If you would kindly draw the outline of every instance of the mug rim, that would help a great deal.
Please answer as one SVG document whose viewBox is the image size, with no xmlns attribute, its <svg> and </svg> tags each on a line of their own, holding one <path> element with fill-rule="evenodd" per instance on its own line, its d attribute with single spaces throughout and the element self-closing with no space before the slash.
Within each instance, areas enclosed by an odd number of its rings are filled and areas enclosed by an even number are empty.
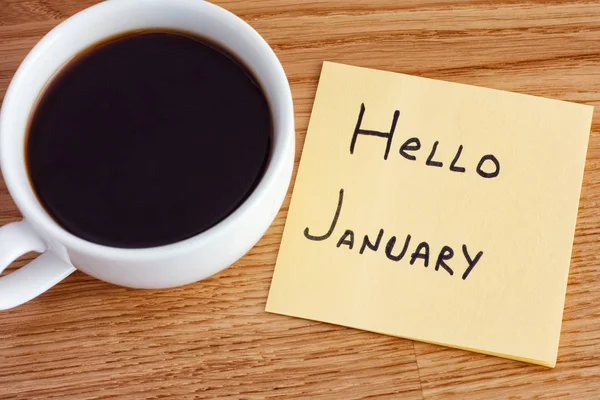
<svg viewBox="0 0 600 400">
<path fill-rule="evenodd" d="M 287 162 L 294 161 L 294 126 L 293 103 L 288 80 L 280 62 L 272 49 L 260 34 L 241 18 L 221 7 L 205 1 L 179 0 L 108 0 L 89 7 L 73 15 L 50 30 L 29 52 L 18 68 L 7 89 L 0 113 L 0 164 L 5 182 L 10 194 L 25 219 L 64 246 L 92 255 L 104 258 L 132 260 L 167 258 L 193 250 L 215 236 L 220 236 L 234 229 L 244 213 L 251 211 L 261 200 L 271 186 L 276 185 L 277 171 L 285 168 Z M 242 204 L 226 217 L 208 229 L 186 239 L 160 246 L 136 248 L 122 248 L 103 245 L 86 240 L 67 231 L 52 218 L 37 198 L 29 180 L 23 182 L 10 167 L 8 160 L 15 157 L 5 143 L 7 135 L 15 134 L 9 125 L 11 117 L 6 111 L 7 105 L 18 100 L 20 90 L 24 90 L 25 76 L 51 43 L 61 40 L 60 36 L 72 29 L 77 21 L 93 13 L 126 7 L 134 3 L 145 8 L 154 5 L 181 5 L 195 7 L 205 12 L 212 18 L 220 19 L 236 25 L 236 34 L 250 36 L 254 44 L 267 56 L 272 70 L 264 81 L 276 87 L 273 98 L 269 99 L 271 113 L 275 112 L 271 103 L 276 102 L 281 105 L 279 126 L 274 125 L 272 147 L 267 167 L 258 184 Z M 24 152 L 27 131 L 23 133 L 23 140 L 18 140 L 22 147 L 19 151 Z M 248 66 L 252 67 L 252 63 L 237 54 Z M 28 118 L 30 118 L 36 102 L 28 110 Z M 43 87 L 35 93 L 38 98 L 42 94 Z M 26 191 L 27 184 L 32 189 L 31 194 Z M 72 57 L 77 54 L 79 50 L 73 50 Z"/>
</svg>

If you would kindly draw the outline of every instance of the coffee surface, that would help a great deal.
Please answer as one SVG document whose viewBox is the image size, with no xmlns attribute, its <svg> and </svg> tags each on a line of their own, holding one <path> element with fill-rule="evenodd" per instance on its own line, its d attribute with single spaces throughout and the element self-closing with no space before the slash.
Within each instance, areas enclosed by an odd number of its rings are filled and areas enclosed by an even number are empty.
<svg viewBox="0 0 600 400">
<path fill-rule="evenodd" d="M 213 226 L 234 211 L 250 194 L 262 176 L 270 154 L 272 129 L 272 120 L 266 97 L 248 70 L 225 51 L 201 39 L 172 32 L 138 32 L 111 39 L 86 50 L 69 62 L 49 83 L 32 114 L 25 151 L 30 179 L 35 193 L 49 214 L 66 230 L 88 241 L 120 248 L 139 248 L 165 245 L 188 238 Z"/>
</svg>

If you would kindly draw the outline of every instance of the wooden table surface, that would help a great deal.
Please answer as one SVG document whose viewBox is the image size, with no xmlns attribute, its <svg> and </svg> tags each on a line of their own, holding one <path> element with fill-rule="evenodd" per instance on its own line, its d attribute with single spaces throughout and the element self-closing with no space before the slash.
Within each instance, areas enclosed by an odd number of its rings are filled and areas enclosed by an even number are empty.
<svg viewBox="0 0 600 400">
<path fill-rule="evenodd" d="M 289 195 L 273 226 L 253 250 L 230 268 L 205 281 L 170 290 L 132 290 L 102 282 L 77 272 L 39 298 L 15 309 L 0 313 L 0 399 L 208 398 L 319 398 L 342 399 L 381 397 L 414 399 L 453 398 L 555 398 L 600 399 L 600 96 L 600 2 L 558 0 L 539 2 L 528 0 L 418 0 L 222 0 L 217 3 L 244 18 L 264 36 L 280 58 L 291 82 L 296 112 L 297 162 L 304 140 L 322 60 L 328 60 L 590 104 L 597 107 L 590 142 L 567 294 L 558 365 L 553 369 L 320 323 L 263 312 L 289 202 Z M 0 0 L 0 100 L 18 65 L 34 44 L 60 21 L 95 2 L 91 0 Z M 0 225 L 20 219 L 20 214 L 0 181 Z M 20 265 L 33 257 L 29 254 L 15 264 Z"/>
</svg>

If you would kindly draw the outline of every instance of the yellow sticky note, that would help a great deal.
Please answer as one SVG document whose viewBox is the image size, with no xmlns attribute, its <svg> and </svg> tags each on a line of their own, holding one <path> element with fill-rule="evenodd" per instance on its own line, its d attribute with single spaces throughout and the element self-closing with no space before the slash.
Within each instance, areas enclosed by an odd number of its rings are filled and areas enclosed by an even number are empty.
<svg viewBox="0 0 600 400">
<path fill-rule="evenodd" d="M 476 351 L 553 367 L 556 361 L 573 238 L 593 108 L 590 106 L 326 62 L 323 67 L 267 305 L 267 311 Z"/>
</svg>

